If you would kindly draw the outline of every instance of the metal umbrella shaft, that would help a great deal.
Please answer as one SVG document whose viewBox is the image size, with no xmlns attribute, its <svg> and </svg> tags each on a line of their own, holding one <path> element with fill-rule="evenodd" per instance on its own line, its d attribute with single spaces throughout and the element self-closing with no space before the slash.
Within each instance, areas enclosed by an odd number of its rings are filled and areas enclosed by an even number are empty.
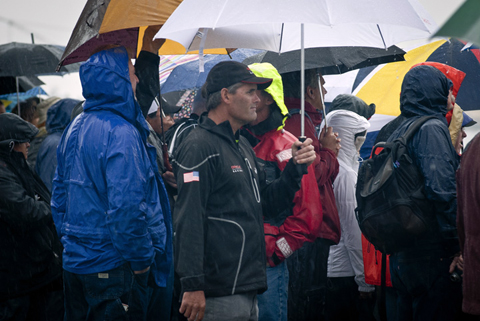
<svg viewBox="0 0 480 321">
<path fill-rule="evenodd" d="M 321 81 L 321 78 L 320 73 L 317 73 L 317 77 L 319 89 L 321 101 L 322 103 L 323 119 L 325 123 L 325 128 L 327 128 L 326 111 L 325 107 L 324 98 Z"/>
<path fill-rule="evenodd" d="M 301 113 L 300 111 L 301 117 L 301 134 L 299 138 L 304 140 L 306 139 L 304 131 L 305 129 L 305 100 L 304 102 L 305 96 L 305 60 L 304 39 L 304 25 L 305 24 L 301 23 L 301 75 Z"/>
</svg>

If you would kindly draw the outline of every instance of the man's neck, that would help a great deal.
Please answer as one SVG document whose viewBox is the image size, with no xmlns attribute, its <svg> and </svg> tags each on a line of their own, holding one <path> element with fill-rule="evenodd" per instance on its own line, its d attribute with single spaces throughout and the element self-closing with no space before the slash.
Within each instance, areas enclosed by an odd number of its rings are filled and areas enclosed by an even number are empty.
<svg viewBox="0 0 480 321">
<path fill-rule="evenodd" d="M 208 117 L 212 120 L 218 125 L 226 121 L 229 121 L 234 134 L 244 125 L 242 124 L 238 124 L 228 117 L 228 114 L 224 113 L 222 107 L 221 109 L 219 105 L 218 107 L 208 112 Z"/>
</svg>

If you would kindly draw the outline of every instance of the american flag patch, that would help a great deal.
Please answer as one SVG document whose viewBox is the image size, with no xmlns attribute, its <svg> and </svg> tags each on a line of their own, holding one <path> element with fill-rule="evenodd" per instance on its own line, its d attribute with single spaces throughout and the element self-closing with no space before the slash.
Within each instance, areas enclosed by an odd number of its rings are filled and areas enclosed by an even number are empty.
<svg viewBox="0 0 480 321">
<path fill-rule="evenodd" d="M 184 173 L 183 176 L 184 183 L 194 182 L 195 181 L 199 181 L 199 173 L 198 171 L 194 171 L 192 172 Z"/>
</svg>

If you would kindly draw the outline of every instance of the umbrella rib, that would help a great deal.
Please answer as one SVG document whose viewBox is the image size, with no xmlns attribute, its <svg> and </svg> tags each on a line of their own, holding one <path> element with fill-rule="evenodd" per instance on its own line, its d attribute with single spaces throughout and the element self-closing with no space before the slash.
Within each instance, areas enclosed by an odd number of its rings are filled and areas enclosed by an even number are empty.
<svg viewBox="0 0 480 321">
<path fill-rule="evenodd" d="M 381 37 L 382 41 L 384 45 L 384 49 L 388 49 L 387 48 L 382 32 L 380 27 L 377 23 L 377 27 Z"/>
</svg>

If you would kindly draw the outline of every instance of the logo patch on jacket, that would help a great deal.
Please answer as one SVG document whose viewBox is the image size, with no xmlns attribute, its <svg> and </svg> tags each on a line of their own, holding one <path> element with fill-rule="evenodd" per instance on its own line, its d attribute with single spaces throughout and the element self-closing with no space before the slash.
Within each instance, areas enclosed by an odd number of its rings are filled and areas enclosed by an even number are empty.
<svg viewBox="0 0 480 321">
<path fill-rule="evenodd" d="M 292 153 L 291 149 L 287 149 L 280 152 L 276 155 L 277 159 L 281 162 L 287 161 L 292 158 Z"/>
<path fill-rule="evenodd" d="M 243 172 L 243 171 L 240 165 L 232 165 L 231 168 L 233 173 L 239 173 Z"/>
<path fill-rule="evenodd" d="M 199 173 L 198 171 L 194 171 L 192 172 L 184 173 L 183 176 L 184 183 L 187 183 L 197 181 L 198 183 L 199 179 Z"/>
</svg>

